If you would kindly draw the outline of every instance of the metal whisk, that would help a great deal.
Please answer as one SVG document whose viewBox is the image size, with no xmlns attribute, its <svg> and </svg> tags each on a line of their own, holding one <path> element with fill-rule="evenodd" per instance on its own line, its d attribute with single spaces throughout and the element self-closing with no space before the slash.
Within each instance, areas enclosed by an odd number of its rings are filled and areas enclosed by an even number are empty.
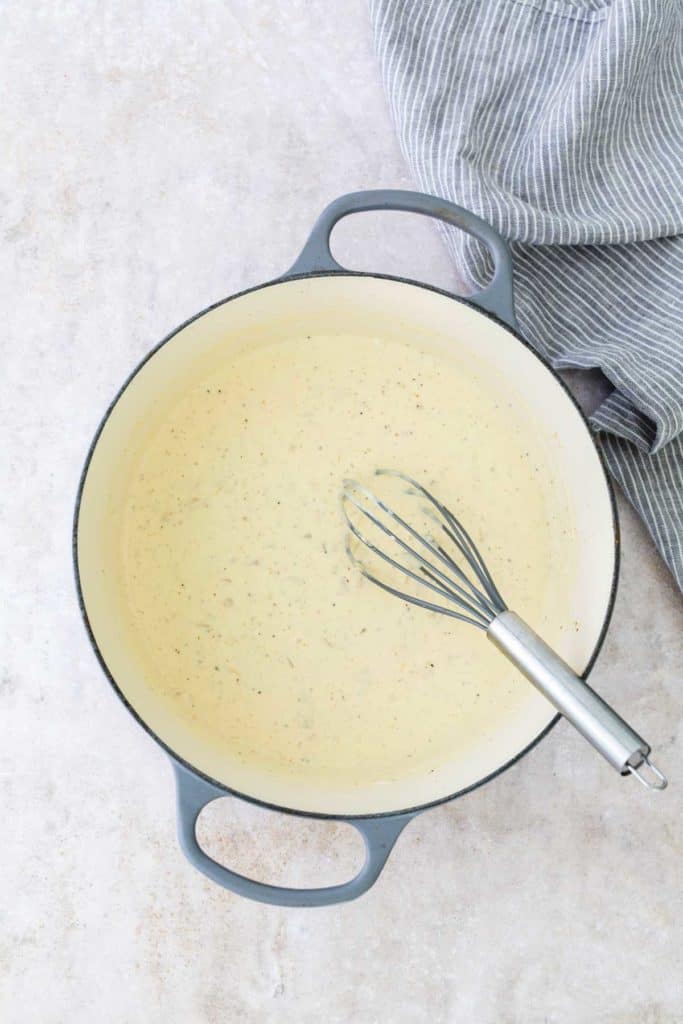
<svg viewBox="0 0 683 1024">
<path fill-rule="evenodd" d="M 473 539 L 456 516 L 422 485 L 402 473 L 378 469 L 375 475 L 396 478 L 408 485 L 407 493 L 427 501 L 422 510 L 434 532 L 426 534 L 365 487 L 355 481 L 345 480 L 342 505 L 350 533 L 346 547 L 351 561 L 368 580 L 406 602 L 465 622 L 485 632 L 487 637 L 622 775 L 633 774 L 647 789 L 665 789 L 667 780 L 649 759 L 651 747 L 516 614 L 508 609 Z M 412 580 L 430 592 L 432 600 L 407 592 L 370 569 L 353 550 L 352 538 L 400 577 Z M 369 538 L 358 523 L 371 524 L 381 544 Z M 392 555 L 384 549 L 391 544 Z"/>
</svg>

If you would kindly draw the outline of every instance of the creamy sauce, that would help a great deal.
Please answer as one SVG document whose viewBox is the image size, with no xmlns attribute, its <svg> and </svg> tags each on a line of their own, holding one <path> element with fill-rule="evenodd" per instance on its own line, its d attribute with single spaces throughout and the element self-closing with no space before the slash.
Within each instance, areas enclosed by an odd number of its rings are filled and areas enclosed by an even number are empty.
<svg viewBox="0 0 683 1024">
<path fill-rule="evenodd" d="M 552 472 L 552 444 L 505 391 L 504 381 L 479 380 L 475 364 L 374 337 L 298 337 L 221 359 L 171 405 L 141 445 L 128 486 L 121 532 L 127 614 L 147 679 L 171 711 L 190 721 L 206 748 L 228 751 L 231 758 L 298 780 L 361 786 L 437 770 L 483 735 L 494 737 L 498 723 L 525 699 L 528 687 L 476 629 L 407 605 L 379 591 L 348 564 L 338 496 L 345 476 L 369 480 L 378 465 L 403 470 L 429 485 L 460 516 L 481 547 L 506 600 L 554 643 L 562 627 L 561 580 L 570 547 L 561 541 L 572 528 L 568 508 Z"/>
</svg>

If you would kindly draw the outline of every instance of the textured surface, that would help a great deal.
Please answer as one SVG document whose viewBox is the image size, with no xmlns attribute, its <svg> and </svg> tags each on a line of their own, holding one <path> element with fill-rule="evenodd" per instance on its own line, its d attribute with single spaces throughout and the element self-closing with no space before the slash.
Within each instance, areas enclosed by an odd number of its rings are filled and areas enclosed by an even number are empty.
<svg viewBox="0 0 683 1024">
<path fill-rule="evenodd" d="M 506 776 L 458 803 L 434 810 L 409 826 L 376 888 L 358 903 L 320 911 L 278 910 L 241 901 L 208 884 L 184 863 L 174 840 L 172 777 L 163 757 L 110 693 L 90 651 L 75 607 L 68 548 L 72 504 L 81 462 L 102 410 L 128 371 L 153 342 L 188 315 L 226 294 L 273 275 L 291 263 L 312 219 L 328 199 L 351 188 L 411 185 L 392 135 L 362 3 L 289 2 L 278 14 L 270 3 L 92 5 L 81 1 L 66 5 L 5 3 L 0 11 L 0 64 L 4 97 L 0 274 L 4 309 L 2 407 L 3 622 L 0 772 L 4 820 L 0 923 L 0 1017 L 4 1024 L 167 1024 L 404 1022 L 504 1024 L 670 1024 L 683 1018 L 681 982 L 681 604 L 668 576 L 630 510 L 623 508 L 623 575 L 612 630 L 593 680 L 652 741 L 674 785 L 656 799 L 614 776 L 564 725 Z M 273 881 L 330 882 L 349 874 L 360 851 L 345 826 L 306 824 L 225 800 L 205 815 L 205 839 L 228 863 Z M 405 218 L 368 215 L 342 225 L 336 250 L 355 266 L 378 267 L 452 285 L 448 261 L 431 227 Z"/>
</svg>

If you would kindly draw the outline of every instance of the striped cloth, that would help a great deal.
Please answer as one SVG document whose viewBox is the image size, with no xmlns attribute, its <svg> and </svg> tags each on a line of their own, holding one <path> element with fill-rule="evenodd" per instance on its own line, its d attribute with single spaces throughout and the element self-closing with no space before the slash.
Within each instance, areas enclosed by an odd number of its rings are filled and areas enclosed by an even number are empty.
<svg viewBox="0 0 683 1024">
<path fill-rule="evenodd" d="M 523 334 L 556 368 L 600 368 L 613 388 L 592 417 L 611 473 L 644 520 L 666 562 L 683 589 L 683 311 L 679 296 L 683 272 L 683 4 L 680 0 L 370 0 L 376 46 L 390 106 L 404 153 L 421 188 L 474 210 L 510 240 L 513 253 L 518 321 Z M 490 273 L 486 251 L 468 236 L 444 228 L 446 242 L 466 281 L 474 288 Z"/>
</svg>

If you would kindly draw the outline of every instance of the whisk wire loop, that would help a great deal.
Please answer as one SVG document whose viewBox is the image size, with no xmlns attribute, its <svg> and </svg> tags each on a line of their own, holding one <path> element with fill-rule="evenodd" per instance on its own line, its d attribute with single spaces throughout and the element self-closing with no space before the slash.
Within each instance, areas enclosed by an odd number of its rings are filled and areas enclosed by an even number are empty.
<svg viewBox="0 0 683 1024">
<path fill-rule="evenodd" d="M 389 470 L 378 470 L 377 475 L 394 477 L 405 481 L 416 491 L 424 496 L 438 512 L 448 525 L 436 519 L 441 528 L 461 553 L 483 587 L 492 604 L 492 611 L 494 615 L 506 609 L 506 603 L 499 592 L 482 556 L 468 532 L 460 520 L 425 487 L 407 475 Z M 441 549 L 452 569 L 465 579 L 469 586 L 474 587 L 453 561 L 445 550 Z"/>
<path fill-rule="evenodd" d="M 401 537 L 350 495 L 346 493 L 345 498 L 364 516 L 395 542 L 408 554 L 417 561 L 422 575 L 418 574 L 383 550 L 362 533 L 347 515 L 347 522 L 351 533 L 369 550 L 401 573 L 449 600 L 456 600 L 460 607 L 474 617 L 476 624 L 486 629 L 488 609 L 485 604 L 472 597 L 429 560 L 404 541 Z M 381 580 L 356 558 L 349 545 L 346 546 L 349 556 L 366 578 L 392 593 L 411 603 L 422 605 L 422 600 L 405 593 Z M 441 606 L 432 606 L 432 610 L 437 610 L 447 614 L 454 615 L 451 609 L 445 609 Z M 398 516 L 384 508 L 393 518 L 403 523 Z M 431 550 L 436 551 L 424 538 L 423 543 Z"/>
<path fill-rule="evenodd" d="M 458 609 L 433 603 L 402 590 L 379 577 L 356 557 L 349 542 L 346 547 L 349 556 L 366 578 L 388 592 L 410 603 L 462 620 L 486 631 L 494 618 L 507 608 L 474 542 L 457 518 L 424 487 L 407 475 L 387 470 L 377 470 L 377 475 L 392 476 L 408 484 L 411 491 L 425 497 L 431 506 L 427 511 L 463 558 L 475 581 L 457 563 L 445 546 L 420 532 L 384 501 L 358 482 L 345 480 L 342 505 L 350 533 L 367 549 L 400 573 L 434 592 Z M 347 504 L 351 506 L 391 540 L 417 564 L 419 572 L 393 557 L 367 537 L 351 518 Z M 383 513 L 396 528 L 389 525 L 367 507 L 367 502 Z M 417 543 L 417 548 L 397 532 L 398 527 Z"/>
</svg>

